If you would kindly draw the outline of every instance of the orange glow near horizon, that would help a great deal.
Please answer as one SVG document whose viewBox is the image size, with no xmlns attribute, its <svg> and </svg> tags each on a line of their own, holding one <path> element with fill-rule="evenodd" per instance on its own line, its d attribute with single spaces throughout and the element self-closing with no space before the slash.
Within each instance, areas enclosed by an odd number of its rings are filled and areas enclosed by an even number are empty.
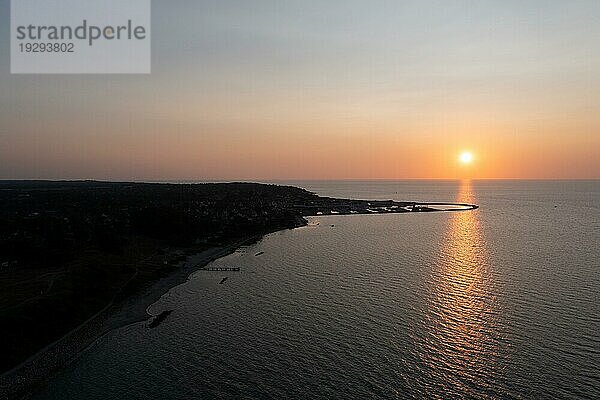
<svg viewBox="0 0 600 400">
<path fill-rule="evenodd" d="M 566 142 L 561 135 L 535 135 L 531 137 L 506 136 L 501 132 L 493 132 L 481 137 L 462 135 L 404 135 L 384 128 L 378 129 L 361 125 L 340 130 L 335 123 L 303 124 L 284 126 L 278 123 L 262 128 L 248 124 L 238 129 L 203 128 L 195 124 L 185 125 L 167 135 L 170 123 L 150 125 L 132 125 L 129 132 L 119 130 L 119 121 L 107 120 L 104 126 L 95 127 L 83 134 L 75 122 L 69 129 L 37 126 L 33 123 L 23 124 L 14 130 L 20 134 L 0 139 L 0 144 L 12 150 L 3 155 L 4 178 L 151 180 L 217 180 L 366 179 L 513 179 L 596 179 L 600 177 L 600 135 L 573 135 Z M 458 158 L 465 148 L 460 143 L 469 143 L 474 158 L 472 164 L 462 164 Z M 48 133 L 27 139 L 35 131 L 44 131 Z M 108 138 L 102 132 L 103 128 L 115 132 Z"/>
</svg>

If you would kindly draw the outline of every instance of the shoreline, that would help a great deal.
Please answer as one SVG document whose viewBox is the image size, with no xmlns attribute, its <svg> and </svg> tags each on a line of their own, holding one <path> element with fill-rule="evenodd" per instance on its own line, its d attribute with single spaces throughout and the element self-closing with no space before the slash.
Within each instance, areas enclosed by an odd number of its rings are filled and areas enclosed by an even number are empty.
<svg viewBox="0 0 600 400">
<path fill-rule="evenodd" d="M 308 214 L 297 219 L 293 225 L 270 230 L 266 232 L 231 241 L 220 246 L 215 246 L 187 257 L 178 268 L 144 288 L 140 292 L 121 298 L 116 298 L 91 317 L 59 339 L 45 347 L 16 367 L 0 375 L 0 400 L 30 398 L 38 389 L 68 366 L 106 334 L 129 325 L 150 320 L 155 316 L 149 313 L 149 308 L 172 289 L 188 281 L 193 274 L 213 261 L 231 254 L 241 247 L 258 242 L 271 233 L 307 226 L 307 218 L 349 215 L 374 215 L 411 213 L 410 211 L 392 212 L 348 212 L 320 214 Z M 445 212 L 470 211 L 478 209 L 478 205 L 451 203 L 433 203 L 422 202 L 413 204 L 428 208 L 428 206 L 451 205 L 464 207 L 456 209 L 424 209 L 425 212 Z"/>
<path fill-rule="evenodd" d="M 0 375 L 0 399 L 5 400 L 30 398 L 38 389 L 68 366 L 106 334 L 129 325 L 150 320 L 155 316 L 148 312 L 150 306 L 158 301 L 172 289 L 186 282 L 195 272 L 216 260 L 231 254 L 241 247 L 260 241 L 266 235 L 283 230 L 292 229 L 306 225 L 306 220 L 302 223 L 298 222 L 295 226 L 275 230 L 235 240 L 220 246 L 215 246 L 198 253 L 187 256 L 180 266 L 167 275 L 150 284 L 139 292 L 121 299 L 115 299 L 91 317 L 59 339 L 48 345 L 14 368 Z"/>
</svg>

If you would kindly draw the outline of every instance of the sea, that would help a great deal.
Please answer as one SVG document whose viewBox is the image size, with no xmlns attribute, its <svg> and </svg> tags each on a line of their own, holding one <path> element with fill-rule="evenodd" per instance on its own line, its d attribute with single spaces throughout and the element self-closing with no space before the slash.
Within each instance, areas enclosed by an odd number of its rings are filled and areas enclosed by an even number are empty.
<svg viewBox="0 0 600 400">
<path fill-rule="evenodd" d="M 36 393 L 34 399 L 488 399 L 600 399 L 600 181 L 474 181 L 286 181 L 321 195 L 347 198 L 474 203 L 481 207 L 475 211 L 310 217 L 306 227 L 277 232 L 212 263 L 215 267 L 240 267 L 240 272 L 195 272 L 186 283 L 173 288 L 147 310 L 154 316 L 166 310 L 174 310 L 159 326 L 151 330 L 148 321 L 131 324 L 106 334 Z"/>
</svg>

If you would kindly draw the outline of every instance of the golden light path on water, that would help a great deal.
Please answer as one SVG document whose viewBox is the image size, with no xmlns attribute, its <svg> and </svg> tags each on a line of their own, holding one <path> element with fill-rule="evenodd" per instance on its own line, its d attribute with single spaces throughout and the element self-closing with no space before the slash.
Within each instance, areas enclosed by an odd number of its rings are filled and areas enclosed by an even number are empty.
<svg viewBox="0 0 600 400">
<path fill-rule="evenodd" d="M 490 376 L 498 373 L 498 353 L 497 310 L 492 271 L 487 257 L 485 239 L 482 233 L 478 210 L 452 213 L 439 253 L 439 261 L 432 271 L 427 313 L 425 318 L 426 336 L 423 352 L 425 366 L 437 378 L 430 380 L 440 386 L 441 391 L 453 396 L 479 397 L 484 398 L 490 396 L 493 389 L 485 383 L 492 381 Z M 462 203 L 478 204 L 470 181 L 464 181 L 461 185 L 456 201 Z"/>
</svg>

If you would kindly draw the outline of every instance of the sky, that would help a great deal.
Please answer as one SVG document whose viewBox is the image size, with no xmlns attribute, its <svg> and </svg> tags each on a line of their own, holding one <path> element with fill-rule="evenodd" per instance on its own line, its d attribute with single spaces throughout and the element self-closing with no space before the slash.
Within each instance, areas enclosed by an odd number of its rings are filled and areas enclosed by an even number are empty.
<svg viewBox="0 0 600 400">
<path fill-rule="evenodd" d="M 153 0 L 152 5 L 152 73 L 148 75 L 10 75 L 9 0 L 0 0 L 0 179 L 205 180 L 348 179 L 453 179 L 467 178 L 600 179 L 600 1 L 590 1 L 336 1 L 232 1 Z M 471 151 L 475 160 L 466 167 L 458 162 L 460 152 Z"/>
</svg>

